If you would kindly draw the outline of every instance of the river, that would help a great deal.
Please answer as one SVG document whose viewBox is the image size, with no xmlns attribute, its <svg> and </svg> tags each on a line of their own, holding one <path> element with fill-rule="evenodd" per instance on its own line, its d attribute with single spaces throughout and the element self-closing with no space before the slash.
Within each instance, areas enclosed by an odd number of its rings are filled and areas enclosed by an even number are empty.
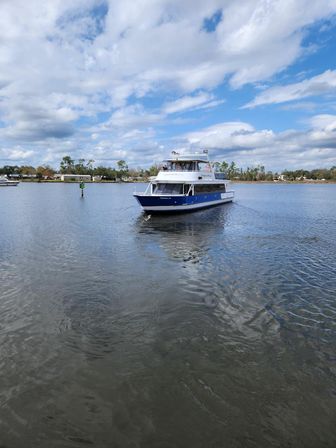
<svg viewBox="0 0 336 448">
<path fill-rule="evenodd" d="M 132 195 L 135 186 L 130 184 L 89 184 L 82 199 L 77 184 L 48 184 L 22 183 L 17 187 L 0 189 L 0 442 L 2 448 L 39 447 L 190 448 L 336 447 L 336 352 L 336 185 L 238 184 L 234 186 L 236 197 L 233 203 L 183 215 L 145 217 Z"/>
</svg>

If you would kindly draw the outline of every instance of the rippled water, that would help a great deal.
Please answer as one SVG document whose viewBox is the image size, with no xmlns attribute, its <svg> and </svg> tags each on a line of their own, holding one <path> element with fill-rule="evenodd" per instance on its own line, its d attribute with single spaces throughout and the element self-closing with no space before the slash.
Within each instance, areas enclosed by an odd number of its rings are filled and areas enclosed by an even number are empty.
<svg viewBox="0 0 336 448">
<path fill-rule="evenodd" d="M 79 185 L 47 184 L 21 184 L 16 188 L 2 188 L 0 194 L 0 447 L 139 447 L 143 448 L 300 447 L 336 447 L 336 381 L 336 185 L 236 185 L 235 203 L 184 215 L 151 218 L 147 222 L 132 196 L 133 185 L 87 185 L 84 200 L 79 197 Z"/>
</svg>

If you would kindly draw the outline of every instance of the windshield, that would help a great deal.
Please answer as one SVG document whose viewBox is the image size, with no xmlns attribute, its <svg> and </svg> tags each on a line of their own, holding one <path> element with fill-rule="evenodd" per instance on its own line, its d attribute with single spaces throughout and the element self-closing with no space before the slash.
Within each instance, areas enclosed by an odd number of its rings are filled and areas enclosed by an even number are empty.
<svg viewBox="0 0 336 448">
<path fill-rule="evenodd" d="M 174 171 L 199 171 L 200 169 L 199 163 L 195 161 L 191 161 L 181 162 L 183 161 L 174 162 L 168 161 L 165 166 L 164 164 L 163 170 Z"/>
<path fill-rule="evenodd" d="M 154 184 L 153 187 L 153 193 L 156 194 L 169 194 L 174 195 L 183 194 L 183 184 L 163 183 L 159 183 L 161 184 Z"/>
</svg>

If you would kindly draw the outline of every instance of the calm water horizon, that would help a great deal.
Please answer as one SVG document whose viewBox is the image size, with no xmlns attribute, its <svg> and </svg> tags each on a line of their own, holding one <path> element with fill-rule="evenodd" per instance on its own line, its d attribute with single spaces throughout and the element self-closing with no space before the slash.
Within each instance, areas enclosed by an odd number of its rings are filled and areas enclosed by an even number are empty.
<svg viewBox="0 0 336 448">
<path fill-rule="evenodd" d="M 55 447 L 197 448 L 336 447 L 336 354 L 336 184 L 236 184 L 234 203 L 187 214 L 146 218 L 132 195 L 133 189 L 143 190 L 145 185 L 117 184 L 88 184 L 82 200 L 77 184 L 21 184 L 17 187 L 0 189 L 0 441 L 0 448 Z"/>
</svg>

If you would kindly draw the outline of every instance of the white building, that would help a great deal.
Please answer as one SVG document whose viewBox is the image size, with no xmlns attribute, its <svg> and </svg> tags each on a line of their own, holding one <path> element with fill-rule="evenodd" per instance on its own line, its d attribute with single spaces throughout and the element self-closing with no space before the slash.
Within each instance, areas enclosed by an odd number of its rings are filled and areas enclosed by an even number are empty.
<svg viewBox="0 0 336 448">
<path fill-rule="evenodd" d="M 61 178 L 61 181 L 79 181 L 77 182 L 84 181 L 91 181 L 91 175 L 72 174 L 62 174 L 60 178 Z"/>
</svg>

